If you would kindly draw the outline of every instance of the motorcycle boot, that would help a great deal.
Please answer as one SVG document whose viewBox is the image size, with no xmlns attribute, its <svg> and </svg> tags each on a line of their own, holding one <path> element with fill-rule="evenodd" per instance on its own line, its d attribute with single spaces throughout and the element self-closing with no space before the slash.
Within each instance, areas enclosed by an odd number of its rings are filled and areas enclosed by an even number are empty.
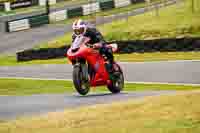
<svg viewBox="0 0 200 133">
<path fill-rule="evenodd" d="M 113 74 L 114 70 L 113 72 L 113 66 L 114 60 L 113 53 L 111 48 L 106 48 L 108 47 L 104 46 L 100 49 L 100 54 L 103 56 L 105 61 L 106 61 L 105 66 L 106 69 L 109 74 L 110 79 L 112 80 L 113 78 Z"/>
<path fill-rule="evenodd" d="M 114 71 L 113 64 L 114 64 L 113 55 L 108 55 L 107 58 L 107 62 L 105 63 L 105 67 L 107 71 L 109 74 L 110 79 L 113 80 L 114 80 L 114 74 L 113 76 Z"/>
</svg>

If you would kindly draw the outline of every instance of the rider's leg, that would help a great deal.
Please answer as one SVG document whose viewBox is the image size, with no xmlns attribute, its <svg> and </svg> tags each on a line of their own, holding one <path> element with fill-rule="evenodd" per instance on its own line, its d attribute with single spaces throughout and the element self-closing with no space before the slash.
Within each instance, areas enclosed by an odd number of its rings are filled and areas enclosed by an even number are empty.
<svg viewBox="0 0 200 133">
<path fill-rule="evenodd" d="M 105 55 L 107 59 L 107 63 L 105 64 L 106 70 L 110 73 L 114 72 L 113 71 L 113 65 L 114 59 L 112 49 L 106 47 L 102 47 L 100 50 L 100 54 L 103 55 Z"/>
</svg>

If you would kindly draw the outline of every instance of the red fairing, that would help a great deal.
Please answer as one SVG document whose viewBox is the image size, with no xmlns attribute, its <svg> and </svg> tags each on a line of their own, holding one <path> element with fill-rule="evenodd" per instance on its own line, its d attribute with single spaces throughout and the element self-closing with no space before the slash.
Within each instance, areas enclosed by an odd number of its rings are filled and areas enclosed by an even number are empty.
<svg viewBox="0 0 200 133">
<path fill-rule="evenodd" d="M 87 51 L 89 51 L 87 47 L 84 45 L 82 46 L 81 46 L 77 52 L 72 52 L 72 48 L 70 48 L 67 52 L 67 56 L 70 61 L 72 61 L 78 58 L 84 58 L 84 60 L 87 56 Z"/>
<path fill-rule="evenodd" d="M 109 77 L 107 72 L 105 68 L 105 62 L 103 58 L 99 53 L 98 51 L 93 49 L 94 48 L 90 48 L 85 45 L 89 40 L 90 39 L 86 38 L 85 39 L 80 45 L 78 49 L 77 47 L 77 51 L 73 52 L 73 45 L 67 52 L 67 56 L 70 61 L 73 62 L 73 60 L 81 59 L 85 59 L 90 66 L 92 67 L 93 71 L 95 71 L 95 75 L 91 77 L 90 75 L 90 82 L 91 86 L 107 85 L 106 84 L 108 83 Z M 76 50 L 76 47 L 75 48 Z"/>
</svg>

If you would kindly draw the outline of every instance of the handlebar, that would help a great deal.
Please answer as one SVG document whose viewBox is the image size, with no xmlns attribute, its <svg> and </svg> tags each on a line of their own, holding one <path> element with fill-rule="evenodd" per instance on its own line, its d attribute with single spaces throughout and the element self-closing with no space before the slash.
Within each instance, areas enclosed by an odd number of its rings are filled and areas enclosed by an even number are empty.
<svg viewBox="0 0 200 133">
<path fill-rule="evenodd" d="M 91 44 L 87 43 L 85 45 L 90 48 L 94 48 L 95 47 Z"/>
</svg>

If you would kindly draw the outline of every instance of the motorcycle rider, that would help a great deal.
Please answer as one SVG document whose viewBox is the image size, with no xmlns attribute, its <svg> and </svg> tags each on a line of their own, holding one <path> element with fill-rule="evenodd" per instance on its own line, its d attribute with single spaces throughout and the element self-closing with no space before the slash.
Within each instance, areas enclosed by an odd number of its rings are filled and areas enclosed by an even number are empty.
<svg viewBox="0 0 200 133">
<path fill-rule="evenodd" d="M 86 37 L 90 38 L 89 44 L 93 45 L 93 48 L 98 49 L 99 49 L 99 53 L 102 55 L 105 55 L 108 61 L 109 62 L 105 64 L 106 69 L 110 75 L 111 77 L 113 65 L 114 59 L 113 55 L 112 50 L 111 48 L 107 48 L 106 46 L 107 44 L 102 35 L 95 27 L 89 27 L 89 25 L 84 21 L 80 19 L 76 20 L 75 20 L 72 26 L 73 32 L 72 38 L 72 42 L 74 41 L 76 37 L 82 35 Z"/>
</svg>

